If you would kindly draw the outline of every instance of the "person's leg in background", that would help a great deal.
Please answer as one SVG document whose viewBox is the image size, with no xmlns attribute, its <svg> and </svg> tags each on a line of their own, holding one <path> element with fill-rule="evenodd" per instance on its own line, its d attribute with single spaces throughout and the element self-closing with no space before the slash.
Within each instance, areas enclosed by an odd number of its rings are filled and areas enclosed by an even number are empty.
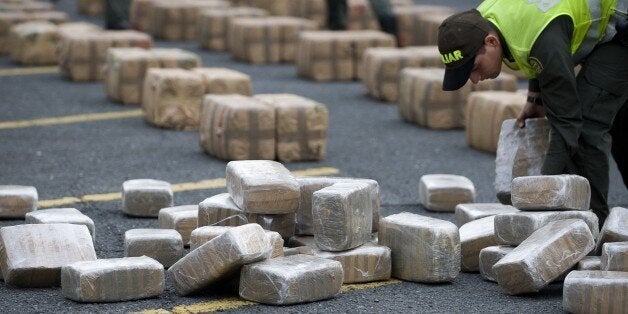
<svg viewBox="0 0 628 314">
<path fill-rule="evenodd" d="M 628 188 L 628 100 L 619 111 L 616 116 L 611 130 L 612 142 L 611 152 L 621 174 L 625 186 Z"/>
<path fill-rule="evenodd" d="M 345 30 L 347 27 L 347 11 L 348 9 L 347 4 L 347 0 L 327 0 L 327 25 L 328 29 L 333 30 Z"/>
<path fill-rule="evenodd" d="M 397 37 L 397 25 L 396 18 L 394 14 L 390 0 L 369 0 L 369 1 L 374 12 L 378 19 L 380 26 L 383 31 Z"/>
<path fill-rule="evenodd" d="M 130 28 L 129 21 L 129 12 L 130 0 L 105 0 L 105 29 L 117 30 L 126 29 Z"/>
</svg>

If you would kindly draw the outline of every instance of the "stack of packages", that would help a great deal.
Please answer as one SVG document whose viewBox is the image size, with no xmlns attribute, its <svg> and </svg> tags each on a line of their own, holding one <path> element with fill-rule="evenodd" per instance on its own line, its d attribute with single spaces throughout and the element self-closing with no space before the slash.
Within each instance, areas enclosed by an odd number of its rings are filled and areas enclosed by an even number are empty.
<svg viewBox="0 0 628 314">
<path fill-rule="evenodd" d="M 436 45 L 437 32 L 438 27 L 442 21 L 448 16 L 456 13 L 452 8 L 444 6 L 426 5 L 416 5 L 412 7 L 400 7 L 393 10 L 397 20 L 399 46 Z"/>
<path fill-rule="evenodd" d="M 395 47 L 395 40 L 393 36 L 379 31 L 313 31 L 301 33 L 298 44 L 298 53 L 296 62 L 298 75 L 307 78 L 317 81 L 344 80 L 352 80 L 364 78 L 364 68 L 360 66 L 365 52 L 368 48 L 377 47 Z"/>
<path fill-rule="evenodd" d="M 105 1 L 101 0 L 77 0 L 77 9 L 79 14 L 90 16 L 102 16 L 105 12 Z"/>
<path fill-rule="evenodd" d="M 148 50 L 140 48 L 108 48 L 105 68 L 104 83 L 107 94 L 112 101 L 128 104 L 139 105 L 142 101 L 142 90 L 146 73 L 148 68 L 177 68 L 190 69 L 202 66 L 200 57 L 196 54 L 179 49 L 159 48 L 155 48 Z"/>
<path fill-rule="evenodd" d="M 253 63 L 268 63 L 293 62 L 296 58 L 297 44 L 299 35 L 302 31 L 315 29 L 315 24 L 311 21 L 305 19 L 293 17 L 269 17 L 265 18 L 237 18 L 232 21 L 229 33 L 229 51 L 236 59 Z"/>
<path fill-rule="evenodd" d="M 347 3 L 348 8 L 347 17 L 347 30 L 380 30 L 380 26 L 376 16 L 370 4 L 369 0 L 348 0 Z"/>
<path fill-rule="evenodd" d="M 149 17 L 150 33 L 157 38 L 168 40 L 196 40 L 196 27 L 198 16 L 203 9 L 212 9 L 225 8 L 229 6 L 228 2 L 220 0 L 184 0 L 182 1 L 158 1 L 152 4 Z"/>
<path fill-rule="evenodd" d="M 68 21 L 68 16 L 65 12 L 49 11 L 37 12 L 32 13 L 20 12 L 0 12 L 0 54 L 6 54 L 10 52 L 10 48 L 9 39 L 12 26 L 22 23 L 32 21 L 48 21 L 55 24 L 60 24 Z"/>
<path fill-rule="evenodd" d="M 426 46 L 424 47 L 416 47 L 396 48 L 392 47 L 372 48 L 367 49 L 363 58 L 363 66 L 365 73 L 363 81 L 369 95 L 378 100 L 394 102 L 398 101 L 398 84 L 399 74 L 403 68 L 410 67 L 442 67 L 443 65 L 437 46 Z"/>
<path fill-rule="evenodd" d="M 506 74 L 502 74 L 495 79 L 482 81 L 475 85 L 469 82 L 457 91 L 442 91 L 442 82 L 444 75 L 444 68 L 407 68 L 402 70 L 399 80 L 399 111 L 402 118 L 407 121 L 432 129 L 443 129 L 460 128 L 466 126 L 465 109 L 470 92 L 478 90 L 504 90 L 515 91 L 517 82 L 514 76 Z"/>
<path fill-rule="evenodd" d="M 197 22 L 197 41 L 202 48 L 214 51 L 224 51 L 228 50 L 228 43 L 230 24 L 233 19 L 239 17 L 261 17 L 269 15 L 266 10 L 249 7 L 235 7 L 237 8 L 213 9 L 205 10 L 201 12 Z"/>
</svg>

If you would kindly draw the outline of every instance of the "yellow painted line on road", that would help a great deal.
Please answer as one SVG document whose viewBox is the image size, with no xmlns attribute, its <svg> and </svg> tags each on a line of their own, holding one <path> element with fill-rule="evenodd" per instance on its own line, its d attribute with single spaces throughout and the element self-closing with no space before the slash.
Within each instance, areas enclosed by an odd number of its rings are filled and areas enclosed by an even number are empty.
<svg viewBox="0 0 628 314">
<path fill-rule="evenodd" d="M 0 76 L 10 76 L 21 75 L 40 74 L 44 74 L 59 73 L 59 66 L 44 66 L 42 67 L 32 67 L 18 68 L 4 69 L 0 69 Z"/>
<path fill-rule="evenodd" d="M 0 122 L 0 129 L 8 129 L 23 128 L 41 126 L 45 126 L 76 123 L 96 121 L 116 119 L 138 117 L 143 115 L 142 109 L 137 110 L 131 110 L 111 112 L 101 113 L 82 114 L 49 118 L 44 118 L 29 120 L 10 121 L 4 122 Z"/>
<path fill-rule="evenodd" d="M 121 199 L 121 192 L 115 192 L 113 193 L 91 194 L 78 197 L 64 197 L 56 199 L 42 200 L 38 202 L 38 207 L 43 208 L 57 207 L 66 205 L 70 205 L 80 203 L 113 201 Z M 218 178 L 214 179 L 194 182 L 180 183 L 171 185 L 173 192 L 182 192 L 196 190 L 207 190 L 211 189 L 222 188 L 226 186 L 226 180 L 223 178 Z M 319 168 L 313 168 L 302 170 L 293 171 L 292 174 L 297 177 L 306 176 L 321 176 L 338 174 L 340 170 L 332 167 L 321 167 Z"/>
</svg>

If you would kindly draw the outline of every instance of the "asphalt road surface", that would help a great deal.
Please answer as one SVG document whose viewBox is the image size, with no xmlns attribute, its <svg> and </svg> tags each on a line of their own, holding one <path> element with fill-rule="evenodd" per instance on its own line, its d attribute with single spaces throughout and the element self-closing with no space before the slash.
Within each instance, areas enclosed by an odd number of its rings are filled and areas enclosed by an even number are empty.
<svg viewBox="0 0 628 314">
<path fill-rule="evenodd" d="M 36 186 L 43 204 L 54 205 L 50 201 L 73 197 L 84 201 L 55 207 L 75 207 L 93 219 L 96 226 L 96 251 L 99 258 L 124 257 L 123 234 L 129 228 L 158 228 L 157 219 L 130 218 L 122 214 L 120 198 L 107 198 L 108 193 L 120 192 L 122 183 L 128 179 L 147 178 L 163 180 L 176 184 L 224 178 L 226 162 L 205 154 L 199 146 L 197 133 L 159 129 L 148 125 L 141 116 L 131 113 L 128 117 L 42 126 L 0 128 L 0 184 Z M 418 203 L 418 185 L 420 177 L 425 174 L 444 173 L 463 175 L 472 180 L 476 188 L 477 202 L 497 202 L 493 188 L 495 155 L 471 149 L 466 143 L 464 130 L 434 131 L 403 122 L 393 104 L 375 101 L 369 98 L 360 82 L 315 83 L 297 77 L 295 65 L 256 65 L 233 61 L 227 53 L 213 53 L 199 50 L 194 43 L 156 41 L 158 47 L 178 47 L 198 53 L 202 57 L 204 66 L 231 68 L 251 75 L 255 93 L 294 93 L 320 101 L 328 106 L 330 114 L 327 157 L 322 161 L 286 163 L 286 167 L 293 171 L 307 170 L 313 173 L 376 179 L 380 184 L 383 216 L 405 211 L 454 221 L 454 215 L 427 212 Z M 243 303 L 227 291 L 179 298 L 168 278 L 165 292 L 160 298 L 114 303 L 79 303 L 63 298 L 60 288 L 22 289 L 0 284 L 0 310 L 5 312 L 122 312 L 155 309 L 183 311 L 206 311 L 217 309 L 245 312 L 475 312 L 562 312 L 562 284 L 552 284 L 539 293 L 520 296 L 508 296 L 494 283 L 483 281 L 478 273 L 462 273 L 450 284 L 427 284 L 393 281 L 370 285 L 347 286 L 335 299 L 299 305 L 279 307 Z M 9 75 L 0 75 L 0 123 L 14 121 L 138 110 L 137 106 L 125 106 L 108 101 L 102 83 L 75 83 L 65 80 L 57 73 Z M 219 186 L 215 188 L 187 189 L 175 193 L 175 205 L 195 204 L 227 189 Z M 609 200 L 611 206 L 628 206 L 628 195 L 613 162 Z M 102 20 L 77 16 L 75 1 L 61 0 L 56 5 L 74 18 L 102 24 Z M 476 5 L 480 1 L 422 1 L 426 4 L 449 5 L 461 10 Z M 4 56 L 0 56 L 0 70 L 24 69 Z M 0 226 L 22 224 L 23 220 L 0 221 Z"/>
</svg>

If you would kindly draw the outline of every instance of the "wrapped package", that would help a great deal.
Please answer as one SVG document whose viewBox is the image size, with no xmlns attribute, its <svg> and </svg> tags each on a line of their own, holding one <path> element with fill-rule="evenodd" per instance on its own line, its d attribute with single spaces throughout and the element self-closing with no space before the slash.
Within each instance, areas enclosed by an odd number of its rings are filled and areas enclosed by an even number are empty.
<svg viewBox="0 0 628 314">
<path fill-rule="evenodd" d="M 138 30 L 143 32 L 147 32 L 151 31 L 152 27 L 152 23 L 151 18 L 152 12 L 155 6 L 159 2 L 167 2 L 170 0 L 132 0 L 130 4 L 129 11 L 129 21 L 130 25 L 133 29 Z"/>
<path fill-rule="evenodd" d="M 54 65 L 57 63 L 56 50 L 56 46 L 59 40 L 59 36 L 56 25 L 50 22 L 44 21 L 34 21 L 16 25 L 11 28 L 9 39 L 10 47 L 10 58 L 14 61 L 24 65 Z"/>
<path fill-rule="evenodd" d="M 160 209 L 158 215 L 159 227 L 165 229 L 173 229 L 181 234 L 183 243 L 185 246 L 189 245 L 191 232 L 198 227 L 199 205 L 185 205 L 181 206 L 169 207 Z"/>
<path fill-rule="evenodd" d="M 536 231 L 519 245 L 493 266 L 497 281 L 502 289 L 507 293 L 513 295 L 538 291 L 575 265 L 594 248 L 595 244 L 593 237 L 586 223 L 580 219 L 568 219 L 551 222 Z"/>
<path fill-rule="evenodd" d="M 153 68 L 147 70 L 142 93 L 142 107 L 145 113 L 145 118 L 149 123 L 162 128 L 167 128 L 179 130 L 199 130 L 200 109 L 202 98 L 204 94 L 204 88 L 202 75 L 196 72 L 177 68 Z"/>
<path fill-rule="evenodd" d="M 79 302 L 113 302 L 135 300 L 159 296 L 165 291 L 165 275 L 163 267 L 160 263 L 148 256 L 137 257 L 117 258 L 75 262 L 64 266 L 61 271 L 61 286 L 64 297 Z"/>
<path fill-rule="evenodd" d="M 227 164 L 226 173 L 226 177 L 227 189 L 234 202 L 239 208 L 248 213 L 273 214 L 282 214 L 293 213 L 298 209 L 300 191 L 298 183 L 290 171 L 280 163 L 268 160 L 246 160 L 242 161 L 232 161 Z"/>
<path fill-rule="evenodd" d="M 198 16 L 203 9 L 217 9 L 226 8 L 230 5 L 227 1 L 217 0 L 183 0 L 181 1 L 159 1 L 152 3 L 150 10 L 148 11 L 149 17 L 150 33 L 158 38 L 172 41 L 195 40 Z"/>
<path fill-rule="evenodd" d="M 457 226 L 461 226 L 468 222 L 483 218 L 489 216 L 506 213 L 511 213 L 518 212 L 519 210 L 509 205 L 505 205 L 498 203 L 466 203 L 462 204 L 458 204 L 455 209 L 456 223 Z"/>
<path fill-rule="evenodd" d="M 161 180 L 145 179 L 134 179 L 123 182 L 122 189 L 122 208 L 123 212 L 130 216 L 151 217 L 158 217 L 160 209 L 173 206 L 173 192 L 170 183 Z"/>
<path fill-rule="evenodd" d="M 0 219 L 9 218 L 21 218 L 25 217 L 25 214 L 36 210 L 38 205 L 38 193 L 35 187 L 30 186 L 8 185 L 0 185 Z"/>
<path fill-rule="evenodd" d="M 93 220 L 76 209 L 74 208 L 50 208 L 30 212 L 25 214 L 25 224 L 42 224 L 63 223 L 81 225 L 85 225 L 88 229 L 91 237 L 95 239 L 95 228 Z"/>
<path fill-rule="evenodd" d="M 168 275 L 173 281 L 177 295 L 187 295 L 205 287 L 217 281 L 235 273 L 244 265 L 267 259 L 270 255 L 272 249 L 269 242 L 265 240 L 265 234 L 262 228 L 256 224 L 249 224 L 242 226 L 234 227 L 192 251 L 169 268 Z"/>
<path fill-rule="evenodd" d="M 124 239 L 125 257 L 147 256 L 156 260 L 166 268 L 170 267 L 184 255 L 184 245 L 182 239 L 181 234 L 175 230 L 171 229 L 130 229 L 125 232 Z"/>
<path fill-rule="evenodd" d="M 399 96 L 398 91 L 399 87 L 398 82 L 399 74 L 402 69 L 409 67 L 442 67 L 443 65 L 439 51 L 437 46 L 426 46 L 422 47 L 408 47 L 404 48 L 388 47 L 380 47 L 367 49 L 364 54 L 362 63 L 365 73 L 363 78 L 363 82 L 369 95 L 376 99 L 384 101 L 396 102 Z"/>
<path fill-rule="evenodd" d="M 628 209 L 621 207 L 615 207 L 610 210 L 610 212 L 605 221 L 600 232 L 600 235 L 596 244 L 596 253 L 601 253 L 601 249 L 603 244 L 607 242 L 623 242 L 628 241 L 628 229 L 627 225 L 628 219 Z"/>
<path fill-rule="evenodd" d="M 379 226 L 378 239 L 380 245 L 387 246 L 391 249 L 392 263 L 392 276 L 404 280 L 429 283 L 448 282 L 452 281 L 460 272 L 460 262 L 461 258 L 460 241 L 458 229 L 453 223 L 438 219 L 418 215 L 405 212 L 381 218 Z"/>
<path fill-rule="evenodd" d="M 327 6 L 325 1 L 319 0 L 288 0 L 290 11 L 289 15 L 304 18 L 312 21 L 315 23 L 316 29 L 321 29 L 327 26 Z M 274 2 L 280 2 L 275 0 Z"/>
<path fill-rule="evenodd" d="M 313 236 L 304 235 L 300 235 L 298 236 L 294 236 L 288 239 L 288 245 L 292 247 L 303 246 L 308 246 L 314 248 L 316 248 L 316 244 Z"/>
<path fill-rule="evenodd" d="M 290 248 L 284 247 L 283 250 L 284 256 L 288 256 L 300 254 L 309 255 L 315 255 L 318 250 L 310 246 L 300 246 L 296 247 L 292 247 Z"/>
<path fill-rule="evenodd" d="M 73 262 L 96 260 L 96 253 L 87 227 L 83 225 L 63 224 L 22 224 L 24 225 L 11 226 L 0 228 L 0 253 L 0 265 L 5 283 L 18 287 L 47 287 L 60 285 L 60 275 L 62 267 Z"/>
<path fill-rule="evenodd" d="M 251 7 L 233 7 L 235 8 L 215 9 L 205 10 L 201 12 L 198 18 L 196 36 L 197 34 L 197 41 L 202 48 L 214 51 L 224 51 L 228 50 L 228 43 L 230 24 L 235 18 L 244 17 L 263 17 L 268 15 L 267 11 L 262 9 Z"/>
<path fill-rule="evenodd" d="M 357 247 L 369 241 L 372 228 L 372 204 L 369 194 L 369 188 L 367 184 L 359 182 L 340 182 L 315 192 L 312 196 L 312 215 L 314 239 L 318 248 L 327 251 L 343 251 Z"/>
<path fill-rule="evenodd" d="M 262 102 L 253 98 L 240 95 L 206 95 L 202 101 L 202 105 L 199 131 L 200 135 L 200 146 L 210 155 L 227 160 L 275 159 L 276 142 L 275 135 L 275 110 L 266 105 Z"/>
<path fill-rule="evenodd" d="M 495 217 L 495 237 L 498 243 L 508 245 L 519 245 L 534 232 L 544 226 L 551 222 L 566 219 L 581 219 L 587 224 L 594 239 L 598 239 L 599 231 L 599 225 L 597 216 L 591 211 L 561 211 L 529 212 L 521 211 L 518 212 L 499 214 Z"/>
<path fill-rule="evenodd" d="M 78 13 L 83 15 L 92 16 L 101 16 L 105 14 L 105 1 L 101 0 L 77 0 L 76 4 Z"/>
<path fill-rule="evenodd" d="M 527 119 L 525 128 L 519 128 L 516 124 L 516 119 L 509 119 L 503 122 L 500 133 L 497 148 L 495 164 L 496 171 L 494 183 L 497 197 L 502 204 L 512 204 L 511 199 L 511 184 L 514 177 L 525 176 L 539 175 L 545 156 L 546 151 L 549 145 L 549 122 L 544 118 L 534 118 L 532 119 Z"/>
<path fill-rule="evenodd" d="M 241 272 L 239 294 L 244 299 L 266 304 L 284 305 L 316 301 L 334 297 L 339 293 L 343 280 L 343 270 L 340 262 L 313 256 L 299 254 L 286 257 L 282 257 L 244 266 Z"/>
<path fill-rule="evenodd" d="M 427 16 L 434 14 L 438 16 L 444 16 L 454 14 L 455 10 L 448 6 L 428 5 L 415 5 L 411 7 L 404 6 L 393 9 L 397 22 L 397 29 L 399 45 L 400 47 L 421 45 L 428 41 L 423 38 L 425 35 L 425 30 L 421 30 L 419 27 L 420 20 Z"/>
<path fill-rule="evenodd" d="M 414 31 L 412 45 L 422 46 L 429 45 L 438 45 L 438 29 L 444 20 L 452 14 L 446 11 L 434 11 L 428 14 L 420 14 L 414 21 L 416 28 Z"/>
<path fill-rule="evenodd" d="M 24 12 L 0 12 L 0 55 L 10 53 L 11 49 L 10 38 L 10 31 L 12 27 L 17 24 L 32 21 L 48 21 L 57 24 L 68 22 L 68 16 L 65 12 L 52 11 L 47 12 L 34 12 L 30 13 Z"/>
<path fill-rule="evenodd" d="M 252 95 L 252 85 L 250 76 L 241 72 L 225 68 L 196 68 L 192 70 L 202 75 L 204 86 L 204 94 L 238 94 L 248 96 Z"/>
<path fill-rule="evenodd" d="M 628 294 L 628 272 L 606 271 L 592 270 L 590 271 L 572 271 L 565 279 L 563 286 L 563 310 L 570 313 L 611 314 L 625 314 Z"/>
<path fill-rule="evenodd" d="M 601 257 L 599 256 L 586 256 L 577 263 L 575 270 L 601 270 Z"/>
<path fill-rule="evenodd" d="M 581 210 L 585 211 L 590 210 L 590 205 L 591 189 L 587 179 L 577 175 L 542 175 L 538 176 L 526 176 L 514 178 L 511 185 L 511 197 L 513 206 L 521 210 Z"/>
<path fill-rule="evenodd" d="M 484 248 L 497 245 L 497 242 L 494 235 L 494 220 L 495 216 L 490 216 L 466 223 L 459 228 L 461 248 L 461 270 L 465 272 L 476 272 L 480 270 L 479 259 L 480 251 Z"/>
<path fill-rule="evenodd" d="M 86 22 L 70 22 L 68 23 L 64 23 L 57 26 L 57 30 L 59 41 L 56 48 L 55 52 L 57 63 L 58 64 L 62 63 L 61 47 L 67 47 L 66 41 L 71 40 L 76 34 L 99 33 L 104 31 L 101 27 L 95 24 L 90 23 Z"/>
<path fill-rule="evenodd" d="M 232 226 L 219 226 L 213 225 L 211 226 L 205 226 L 195 229 L 192 233 L 190 243 L 190 250 L 194 250 L 209 241 L 233 228 Z M 284 248 L 284 241 L 282 237 L 279 233 L 274 231 L 264 230 L 265 234 L 265 241 L 269 242 L 272 249 L 270 256 L 272 258 L 283 256 Z"/>
<path fill-rule="evenodd" d="M 390 279 L 391 273 L 391 251 L 389 247 L 368 243 L 350 250 L 337 252 L 332 252 L 315 250 L 315 256 L 327 259 L 338 261 L 342 264 L 344 275 L 343 284 L 371 282 L 376 281 L 386 280 Z"/>
<path fill-rule="evenodd" d="M 459 204 L 475 202 L 475 189 L 473 183 L 467 178 L 463 176 L 446 174 L 430 174 L 421 176 L 419 187 L 419 196 L 421 205 L 430 211 L 451 212 L 455 212 L 455 208 Z"/>
<path fill-rule="evenodd" d="M 617 271 L 628 272 L 628 242 L 606 242 L 602 247 L 602 251 L 600 263 L 600 270 L 609 271 Z"/>
<path fill-rule="evenodd" d="M 370 1 L 366 0 L 347 0 L 347 7 L 346 26 L 348 30 L 379 30 L 380 26 L 374 11 L 371 6 Z"/>
<path fill-rule="evenodd" d="M 313 100 L 293 94 L 258 94 L 253 97 L 258 99 L 269 105 L 275 109 L 277 150 L 276 155 L 277 159 L 284 162 L 297 161 L 319 160 L 323 159 L 326 153 L 327 136 L 327 132 L 329 124 L 329 114 L 326 106 Z"/>
<path fill-rule="evenodd" d="M 515 248 L 511 246 L 497 245 L 499 246 L 492 246 L 486 247 L 480 250 L 479 257 L 479 270 L 482 278 L 489 281 L 496 282 L 496 277 L 494 272 L 492 268 L 495 264 Z"/>
</svg>

